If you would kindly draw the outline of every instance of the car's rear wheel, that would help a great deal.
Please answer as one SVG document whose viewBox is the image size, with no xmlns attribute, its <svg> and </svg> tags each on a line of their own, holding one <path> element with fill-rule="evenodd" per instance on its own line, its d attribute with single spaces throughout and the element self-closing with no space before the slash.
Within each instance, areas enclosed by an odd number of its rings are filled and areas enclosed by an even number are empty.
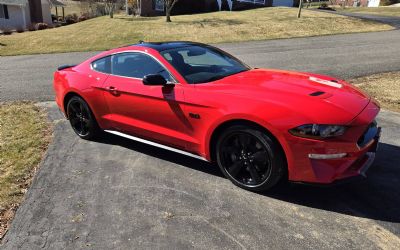
<svg viewBox="0 0 400 250">
<path fill-rule="evenodd" d="M 253 191 L 264 191 L 275 185 L 282 177 L 286 168 L 284 157 L 277 142 L 266 133 L 260 130 L 244 126 L 234 126 L 225 130 L 221 135 L 217 141 L 216 148 L 216 154 L 217 162 L 224 175 L 235 184 L 243 188 Z"/>
<path fill-rule="evenodd" d="M 77 96 L 73 96 L 67 103 L 67 115 L 71 125 L 75 133 L 80 137 L 84 139 L 92 139 L 99 135 L 100 130 L 93 114 L 88 105 L 82 98 Z"/>
</svg>

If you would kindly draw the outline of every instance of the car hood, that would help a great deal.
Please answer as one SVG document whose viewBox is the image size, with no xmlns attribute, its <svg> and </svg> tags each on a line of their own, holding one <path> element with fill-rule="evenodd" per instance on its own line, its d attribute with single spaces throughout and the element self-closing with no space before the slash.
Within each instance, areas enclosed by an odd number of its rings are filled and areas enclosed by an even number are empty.
<svg viewBox="0 0 400 250">
<path fill-rule="evenodd" d="M 300 112 L 311 119 L 317 122 L 329 122 L 334 121 L 342 123 L 350 122 L 355 117 L 369 104 L 370 97 L 357 88 L 342 80 L 338 80 L 331 77 L 307 73 L 277 70 L 259 69 L 254 69 L 236 74 L 211 83 L 217 91 L 245 97 L 253 99 L 257 99 L 278 105 L 284 106 L 295 112 Z M 336 115 L 335 119 L 331 119 L 327 113 Z"/>
</svg>

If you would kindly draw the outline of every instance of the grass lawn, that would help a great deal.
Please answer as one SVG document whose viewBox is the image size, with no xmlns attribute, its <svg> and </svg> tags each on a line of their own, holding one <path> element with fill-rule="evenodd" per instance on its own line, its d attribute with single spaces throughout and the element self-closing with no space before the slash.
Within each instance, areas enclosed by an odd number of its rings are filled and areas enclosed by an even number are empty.
<svg viewBox="0 0 400 250">
<path fill-rule="evenodd" d="M 335 9 L 340 12 L 342 11 L 345 12 L 357 13 L 366 14 L 389 16 L 400 17 L 400 7 L 391 7 L 387 6 L 385 7 L 353 7 L 347 7 L 344 9 L 337 7 Z"/>
<path fill-rule="evenodd" d="M 379 31 L 393 29 L 389 25 L 331 14 L 304 10 L 301 19 L 296 18 L 297 8 L 261 8 L 246 11 L 220 12 L 192 15 L 172 16 L 173 23 L 165 23 L 165 17 L 134 18 L 118 15 L 112 20 L 107 16 L 100 17 L 75 24 L 54 29 L 0 36 L 0 56 L 13 55 L 78 51 L 84 51 L 103 50 L 140 41 L 187 40 L 208 43 L 214 43 L 272 39 L 324 35 L 345 33 Z"/>
<path fill-rule="evenodd" d="M 382 73 L 354 79 L 349 82 L 364 90 L 377 99 L 380 103 L 383 108 L 394 111 L 400 112 L 400 72 L 392 72 L 388 73 Z"/>
<path fill-rule="evenodd" d="M 7 228 L 9 223 L 13 216 L 16 209 L 21 202 L 34 174 L 37 167 L 42 158 L 50 140 L 50 126 L 43 110 L 30 103 L 0 103 L 0 240 Z"/>
</svg>

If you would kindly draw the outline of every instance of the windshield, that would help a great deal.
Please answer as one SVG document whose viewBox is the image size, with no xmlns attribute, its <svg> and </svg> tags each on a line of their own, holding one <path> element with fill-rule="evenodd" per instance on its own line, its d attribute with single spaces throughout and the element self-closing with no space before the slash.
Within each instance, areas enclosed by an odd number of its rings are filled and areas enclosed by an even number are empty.
<svg viewBox="0 0 400 250">
<path fill-rule="evenodd" d="M 218 80 L 228 76 L 249 70 L 249 67 L 232 56 L 218 49 L 206 46 L 199 46 L 196 45 L 192 46 L 184 47 L 162 51 L 161 55 L 184 77 L 186 81 L 193 84 L 200 83 L 205 83 Z"/>
</svg>

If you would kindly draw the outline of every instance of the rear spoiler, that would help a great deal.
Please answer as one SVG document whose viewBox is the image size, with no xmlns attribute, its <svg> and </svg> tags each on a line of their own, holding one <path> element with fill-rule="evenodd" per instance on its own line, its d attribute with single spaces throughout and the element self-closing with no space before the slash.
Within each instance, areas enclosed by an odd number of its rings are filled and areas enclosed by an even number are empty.
<svg viewBox="0 0 400 250">
<path fill-rule="evenodd" d="M 59 71 L 69 68 L 71 68 L 77 65 L 63 65 L 61 66 L 60 66 L 56 69 Z"/>
</svg>

